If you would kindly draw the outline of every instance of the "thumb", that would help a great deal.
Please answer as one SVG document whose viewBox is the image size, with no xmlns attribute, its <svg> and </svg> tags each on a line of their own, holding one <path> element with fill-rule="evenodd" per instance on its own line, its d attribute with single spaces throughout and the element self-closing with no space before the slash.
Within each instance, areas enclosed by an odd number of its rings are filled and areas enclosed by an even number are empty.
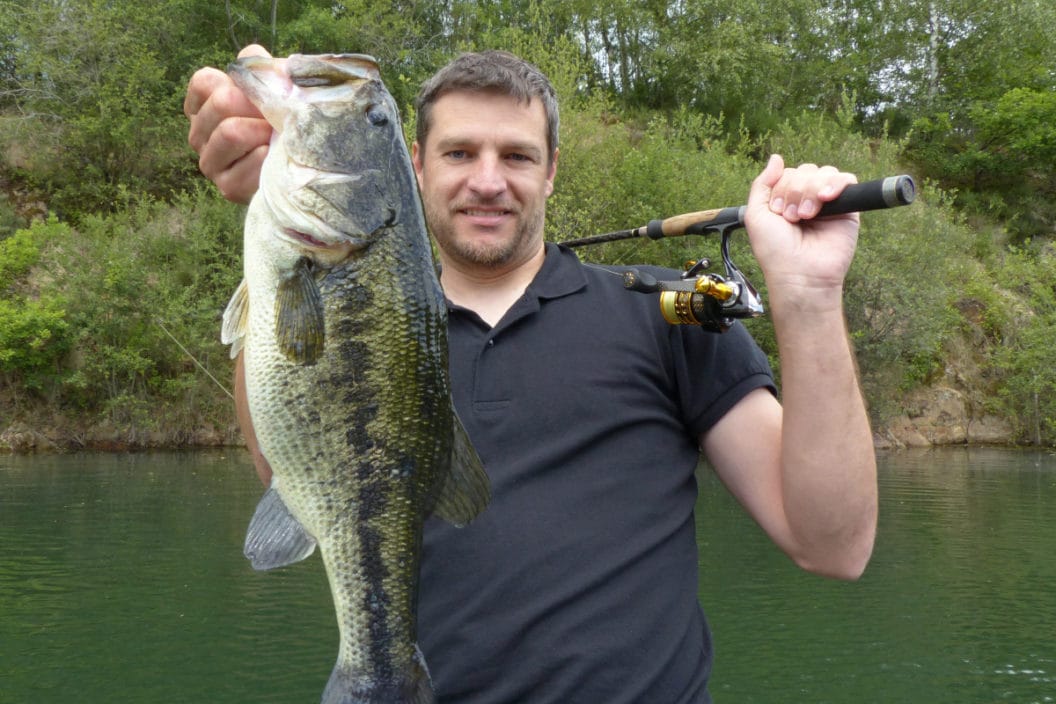
<svg viewBox="0 0 1056 704">
<path fill-rule="evenodd" d="M 754 210 L 758 208 L 769 209 L 772 189 L 779 181 L 784 172 L 784 162 L 782 156 L 773 153 L 764 169 L 752 183 L 749 195 L 749 208 Z"/>
<path fill-rule="evenodd" d="M 262 46 L 258 44 L 251 44 L 244 47 L 238 54 L 238 58 L 242 58 L 250 56 L 256 56 L 268 58 L 271 58 L 271 54 Z"/>
</svg>

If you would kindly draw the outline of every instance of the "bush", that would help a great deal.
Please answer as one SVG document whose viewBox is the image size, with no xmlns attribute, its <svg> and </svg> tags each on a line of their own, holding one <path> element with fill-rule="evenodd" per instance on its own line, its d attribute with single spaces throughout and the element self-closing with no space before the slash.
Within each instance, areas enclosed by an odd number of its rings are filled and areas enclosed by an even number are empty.
<svg viewBox="0 0 1056 704">
<path fill-rule="evenodd" d="M 1001 331 L 1001 338 L 993 353 L 993 365 L 1002 374 L 996 404 L 1012 421 L 1026 439 L 1035 444 L 1056 444 L 1056 346 L 1052 345 L 1056 337 L 1056 252 L 1051 248 L 1034 251 L 1025 248 L 1011 248 L 995 267 L 995 278 L 1011 295 L 1012 305 L 1006 304 L 1008 319 Z"/>
<path fill-rule="evenodd" d="M 151 428 L 176 421 L 186 427 L 229 422 L 231 404 L 213 379 L 230 379 L 230 360 L 219 340 L 220 316 L 242 273 L 238 255 L 242 229 L 242 209 L 205 190 L 177 196 L 174 206 L 123 194 L 114 214 L 84 216 L 76 230 L 52 218 L 0 242 L 0 268 L 20 292 L 0 300 L 0 372 L 10 388 L 43 392 L 57 410 L 70 409 L 90 419 L 106 420 L 118 428 Z"/>
<path fill-rule="evenodd" d="M 60 363 L 69 348 L 69 327 L 62 301 L 54 299 L 36 300 L 20 300 L 0 299 L 0 372 L 7 387 L 16 387 L 20 390 L 39 393 L 50 387 L 60 373 Z"/>
</svg>

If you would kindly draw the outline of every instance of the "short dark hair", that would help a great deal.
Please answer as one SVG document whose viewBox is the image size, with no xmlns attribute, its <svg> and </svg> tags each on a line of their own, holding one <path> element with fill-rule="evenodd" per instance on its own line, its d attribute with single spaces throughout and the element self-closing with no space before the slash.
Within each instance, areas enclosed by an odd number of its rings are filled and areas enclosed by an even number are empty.
<svg viewBox="0 0 1056 704">
<path fill-rule="evenodd" d="M 416 141 L 424 147 L 430 129 L 432 107 L 438 99 L 447 93 L 459 90 L 493 92 L 508 95 L 527 104 L 536 97 L 541 101 L 546 115 L 548 156 L 552 162 L 558 144 L 559 116 L 556 93 L 549 79 L 534 65 L 508 52 L 495 50 L 476 53 L 463 53 L 442 68 L 423 84 L 415 102 L 417 116 L 416 129 Z"/>
</svg>

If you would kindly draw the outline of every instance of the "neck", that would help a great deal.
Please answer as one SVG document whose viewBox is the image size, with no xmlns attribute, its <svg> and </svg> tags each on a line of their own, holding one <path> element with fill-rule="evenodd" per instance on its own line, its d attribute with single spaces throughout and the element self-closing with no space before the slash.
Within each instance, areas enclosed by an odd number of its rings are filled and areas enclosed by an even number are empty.
<svg viewBox="0 0 1056 704">
<path fill-rule="evenodd" d="M 440 252 L 440 258 L 442 267 L 441 282 L 445 294 L 452 303 L 473 311 L 493 327 L 522 295 L 542 266 L 545 256 L 545 249 L 542 245 L 527 258 L 501 267 L 488 267 L 451 259 Z"/>
</svg>

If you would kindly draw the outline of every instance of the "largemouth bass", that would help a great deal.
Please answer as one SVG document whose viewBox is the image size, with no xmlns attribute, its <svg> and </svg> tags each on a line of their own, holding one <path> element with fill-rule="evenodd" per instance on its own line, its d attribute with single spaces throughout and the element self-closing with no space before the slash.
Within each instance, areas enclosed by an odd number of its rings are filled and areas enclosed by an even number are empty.
<svg viewBox="0 0 1056 704">
<path fill-rule="evenodd" d="M 319 547 L 330 584 L 340 632 L 338 660 L 322 697 L 324 704 L 432 702 L 434 698 L 426 664 L 416 644 L 416 604 L 423 521 L 432 513 L 461 526 L 476 516 L 489 502 L 488 480 L 451 403 L 448 378 L 445 303 L 436 275 L 420 200 L 395 103 L 383 85 L 375 60 L 363 55 L 290 56 L 287 60 L 249 57 L 230 65 L 228 72 L 275 128 L 258 189 L 246 213 L 243 280 L 225 312 L 222 340 L 243 353 L 248 406 L 259 444 L 274 476 L 250 523 L 244 552 L 256 569 L 271 569 L 302 560 Z"/>
</svg>

